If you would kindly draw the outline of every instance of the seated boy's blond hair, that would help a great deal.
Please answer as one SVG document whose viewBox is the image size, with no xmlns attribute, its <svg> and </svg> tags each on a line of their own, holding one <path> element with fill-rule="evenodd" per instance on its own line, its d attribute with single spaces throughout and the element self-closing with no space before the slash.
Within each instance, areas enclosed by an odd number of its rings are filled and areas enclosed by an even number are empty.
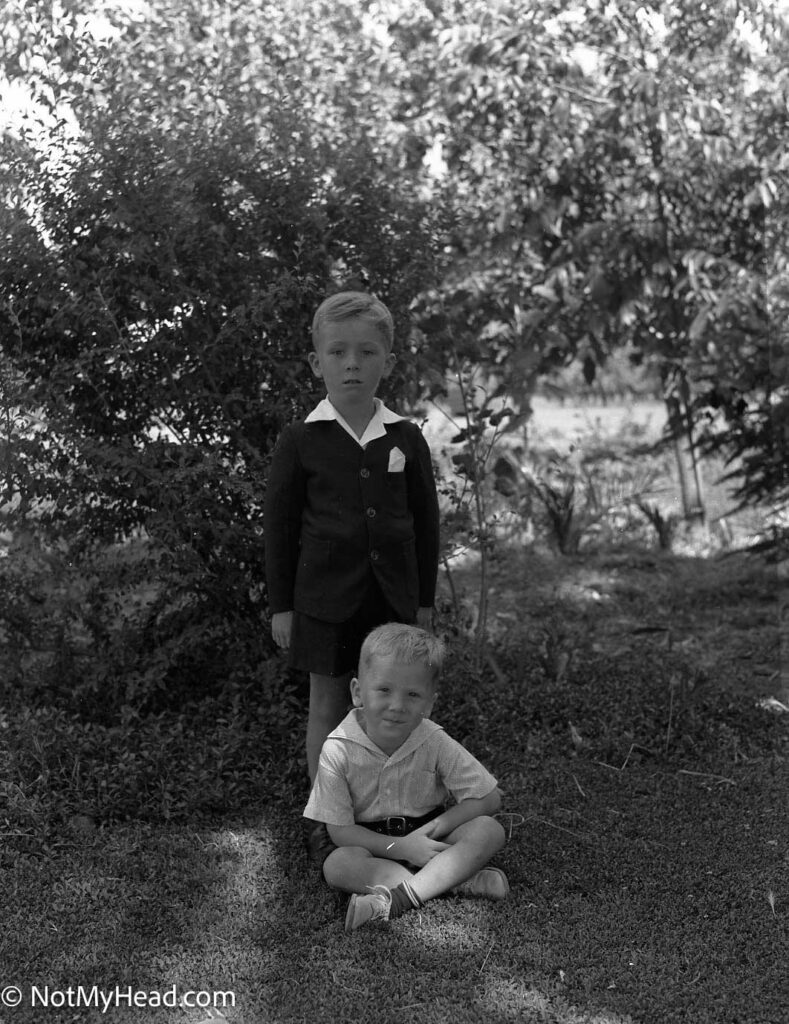
<svg viewBox="0 0 789 1024">
<path fill-rule="evenodd" d="M 359 676 L 363 675 L 375 657 L 391 657 L 404 664 L 424 664 L 431 668 L 434 682 L 439 678 L 445 658 L 445 645 L 441 640 L 432 634 L 416 626 L 397 623 L 387 623 L 372 630 L 365 639 L 361 648 L 359 664 Z"/>
<path fill-rule="evenodd" d="M 316 345 L 322 328 L 325 324 L 340 322 L 354 318 L 362 318 L 367 320 L 376 328 L 385 344 L 388 352 L 392 350 L 394 335 L 393 319 L 389 310 L 376 296 L 365 292 L 345 291 L 334 294 L 323 301 L 315 312 L 312 324 L 312 335 L 313 345 Z"/>
</svg>

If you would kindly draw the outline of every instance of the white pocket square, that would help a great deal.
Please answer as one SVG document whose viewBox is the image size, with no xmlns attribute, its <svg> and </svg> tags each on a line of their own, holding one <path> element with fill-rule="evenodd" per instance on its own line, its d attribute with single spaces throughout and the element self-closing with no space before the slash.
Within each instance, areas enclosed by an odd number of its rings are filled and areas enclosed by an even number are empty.
<svg viewBox="0 0 789 1024">
<path fill-rule="evenodd" d="M 390 452 L 388 467 L 388 472 L 403 472 L 405 467 L 406 459 L 404 454 L 398 447 L 394 447 Z"/>
</svg>

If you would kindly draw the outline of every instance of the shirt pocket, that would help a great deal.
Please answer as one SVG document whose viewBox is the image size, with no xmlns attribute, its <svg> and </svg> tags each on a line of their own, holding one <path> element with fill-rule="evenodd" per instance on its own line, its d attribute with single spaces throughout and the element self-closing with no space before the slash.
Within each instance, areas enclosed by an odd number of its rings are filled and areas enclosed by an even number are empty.
<svg viewBox="0 0 789 1024">
<path fill-rule="evenodd" d="M 410 773 L 407 779 L 405 789 L 406 802 L 411 809 L 424 813 L 443 803 L 446 797 L 446 793 L 440 778 L 435 770 L 421 769 Z"/>
</svg>

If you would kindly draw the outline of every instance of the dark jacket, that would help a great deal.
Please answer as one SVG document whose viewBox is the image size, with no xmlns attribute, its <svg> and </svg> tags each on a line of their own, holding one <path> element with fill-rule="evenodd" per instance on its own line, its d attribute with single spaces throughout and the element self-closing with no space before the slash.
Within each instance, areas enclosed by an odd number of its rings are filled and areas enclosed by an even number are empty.
<svg viewBox="0 0 789 1024">
<path fill-rule="evenodd" d="M 363 449 L 337 421 L 302 422 L 285 428 L 274 451 L 265 497 L 264 522 L 267 585 L 271 613 L 296 610 L 328 622 L 344 622 L 355 612 L 364 598 L 369 570 L 373 571 L 384 595 L 403 621 L 413 621 L 418 607 L 432 607 L 435 596 L 439 550 L 439 514 L 430 450 L 418 427 L 407 420 L 386 424 L 386 436 L 373 440 Z M 401 472 L 389 472 L 389 466 L 399 461 L 395 447 L 405 455 L 405 466 Z"/>
</svg>

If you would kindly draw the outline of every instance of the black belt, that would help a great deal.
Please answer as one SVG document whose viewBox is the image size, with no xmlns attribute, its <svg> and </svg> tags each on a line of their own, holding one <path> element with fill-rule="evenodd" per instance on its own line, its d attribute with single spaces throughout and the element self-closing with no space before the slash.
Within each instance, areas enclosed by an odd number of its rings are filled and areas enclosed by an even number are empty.
<svg viewBox="0 0 789 1024">
<path fill-rule="evenodd" d="M 444 807 L 439 807 L 420 817 L 392 816 L 376 821 L 360 821 L 356 823 L 377 833 L 386 835 L 404 837 L 435 818 L 443 812 Z"/>
</svg>

